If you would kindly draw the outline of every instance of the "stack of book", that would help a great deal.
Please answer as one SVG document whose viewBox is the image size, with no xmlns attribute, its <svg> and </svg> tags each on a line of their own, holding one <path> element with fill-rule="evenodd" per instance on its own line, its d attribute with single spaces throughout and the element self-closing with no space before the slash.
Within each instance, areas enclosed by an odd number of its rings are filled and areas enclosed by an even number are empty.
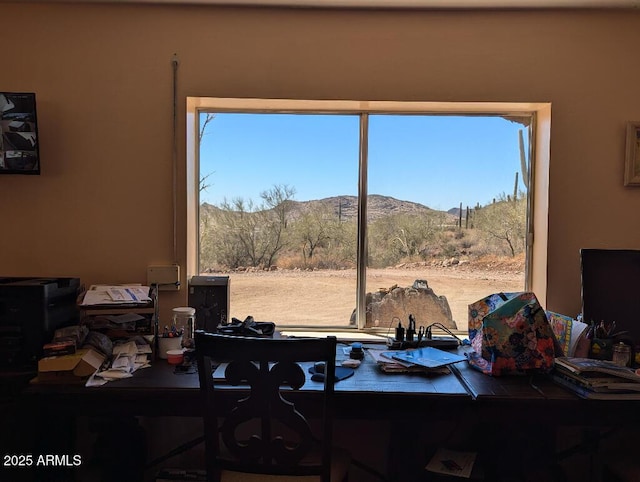
<svg viewBox="0 0 640 482">
<path fill-rule="evenodd" d="M 552 377 L 555 382 L 567 388 L 582 398 L 591 399 L 614 400 L 640 400 L 640 376 L 634 369 L 617 365 L 610 361 L 586 358 L 566 357 L 556 357 Z"/>
</svg>

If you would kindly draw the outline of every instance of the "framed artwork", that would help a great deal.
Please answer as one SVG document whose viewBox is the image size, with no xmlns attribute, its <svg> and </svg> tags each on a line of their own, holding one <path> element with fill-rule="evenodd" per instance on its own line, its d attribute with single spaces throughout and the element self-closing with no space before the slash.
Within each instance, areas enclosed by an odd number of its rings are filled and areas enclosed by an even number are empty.
<svg viewBox="0 0 640 482">
<path fill-rule="evenodd" d="M 640 121 L 627 122 L 626 145 L 625 171 L 624 180 L 624 186 L 640 186 Z"/>
</svg>

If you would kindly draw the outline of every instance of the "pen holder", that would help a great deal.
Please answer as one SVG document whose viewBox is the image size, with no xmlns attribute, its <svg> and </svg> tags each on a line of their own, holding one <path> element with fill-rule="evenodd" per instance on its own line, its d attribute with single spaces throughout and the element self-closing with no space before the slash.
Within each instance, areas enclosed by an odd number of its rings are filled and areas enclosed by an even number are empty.
<svg viewBox="0 0 640 482">
<path fill-rule="evenodd" d="M 592 340 L 589 355 L 590 358 L 602 360 L 612 360 L 613 356 L 613 347 L 616 340 L 613 338 L 594 338 Z"/>
<path fill-rule="evenodd" d="M 157 354 L 160 359 L 168 359 L 167 351 L 174 350 L 180 350 L 182 347 L 182 336 L 176 337 L 160 337 L 158 340 L 158 354 Z"/>
</svg>

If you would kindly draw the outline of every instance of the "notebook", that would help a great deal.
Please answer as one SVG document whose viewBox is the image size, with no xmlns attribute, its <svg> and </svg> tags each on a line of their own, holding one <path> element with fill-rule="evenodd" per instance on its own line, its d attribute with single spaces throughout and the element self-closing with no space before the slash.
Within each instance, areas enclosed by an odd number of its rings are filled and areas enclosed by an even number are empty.
<svg viewBox="0 0 640 482">
<path fill-rule="evenodd" d="M 424 347 L 418 349 L 403 351 L 405 352 L 396 352 L 393 356 L 394 359 L 404 362 L 408 362 L 417 365 L 423 366 L 429 368 L 435 368 L 454 363 L 466 360 L 465 356 L 449 352 L 432 347 Z"/>
</svg>

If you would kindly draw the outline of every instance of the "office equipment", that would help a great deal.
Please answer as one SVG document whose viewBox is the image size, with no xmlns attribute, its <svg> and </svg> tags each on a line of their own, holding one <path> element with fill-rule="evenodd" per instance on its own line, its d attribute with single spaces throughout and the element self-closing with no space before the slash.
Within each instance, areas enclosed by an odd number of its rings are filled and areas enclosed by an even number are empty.
<svg viewBox="0 0 640 482">
<path fill-rule="evenodd" d="M 267 475 L 317 475 L 324 482 L 345 480 L 348 473 L 348 453 L 333 448 L 333 401 L 335 376 L 336 338 L 270 339 L 234 337 L 197 331 L 195 335 L 196 354 L 203 404 L 207 481 L 220 481 L 222 471 L 263 474 L 261 480 L 269 480 Z M 313 413 L 321 419 L 321 434 L 315 434 L 301 408 L 290 395 L 305 385 L 306 377 L 298 362 L 319 362 L 325 363 L 321 413 Z M 249 384 L 251 394 L 228 407 L 223 404 L 221 390 L 215 390 L 212 362 L 229 362 L 225 376 L 232 385 Z M 257 420 L 256 426 L 247 426 L 247 420 Z M 236 430 L 242 424 L 247 433 Z M 285 384 L 289 389 L 280 390 Z"/>
<path fill-rule="evenodd" d="M 189 280 L 188 297 L 188 305 L 196 310 L 196 329 L 203 330 L 209 332 L 215 332 L 218 326 L 228 324 L 230 319 L 229 311 L 230 301 L 230 285 L 228 276 L 194 276 Z"/>
<path fill-rule="evenodd" d="M 0 372 L 35 372 L 37 368 L 37 361 L 42 354 L 43 346 L 50 341 L 56 328 L 76 324 L 79 316 L 76 301 L 80 288 L 80 278 L 0 278 Z"/>
<path fill-rule="evenodd" d="M 38 135 L 38 126 L 36 110 L 36 93 L 0 92 L 0 174 L 40 174 L 40 161 Z"/>
<path fill-rule="evenodd" d="M 622 249 L 588 249 L 584 248 L 580 250 L 581 274 L 582 318 L 585 323 L 616 323 L 615 331 L 609 335 L 614 338 L 619 335 L 631 340 L 635 348 L 640 342 L 640 250 Z"/>
<path fill-rule="evenodd" d="M 155 322 L 157 305 L 157 288 L 133 284 L 124 285 L 93 285 L 79 296 L 78 304 L 80 311 L 81 322 L 92 330 L 101 332 L 111 338 L 123 337 L 135 335 L 156 335 Z"/>
</svg>

